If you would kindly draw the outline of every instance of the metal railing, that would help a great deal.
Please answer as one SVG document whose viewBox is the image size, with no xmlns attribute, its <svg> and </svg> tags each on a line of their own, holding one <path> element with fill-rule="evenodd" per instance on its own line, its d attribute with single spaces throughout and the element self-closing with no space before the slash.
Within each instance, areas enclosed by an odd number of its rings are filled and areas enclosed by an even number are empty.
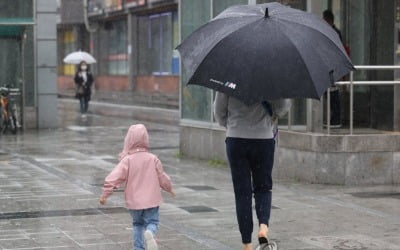
<svg viewBox="0 0 400 250">
<path fill-rule="evenodd" d="M 349 77 L 349 81 L 340 81 L 336 82 L 336 85 L 349 85 L 350 98 L 349 107 L 349 134 L 352 135 L 353 133 L 353 124 L 354 116 L 353 118 L 354 106 L 354 86 L 371 85 L 379 86 L 380 85 L 395 85 L 400 84 L 400 81 L 395 81 L 397 80 L 391 81 L 354 81 L 354 71 L 351 71 Z M 359 65 L 354 67 L 357 70 L 396 70 L 400 69 L 400 66 L 390 65 Z M 327 133 L 330 134 L 330 91 L 327 91 Z"/>
</svg>

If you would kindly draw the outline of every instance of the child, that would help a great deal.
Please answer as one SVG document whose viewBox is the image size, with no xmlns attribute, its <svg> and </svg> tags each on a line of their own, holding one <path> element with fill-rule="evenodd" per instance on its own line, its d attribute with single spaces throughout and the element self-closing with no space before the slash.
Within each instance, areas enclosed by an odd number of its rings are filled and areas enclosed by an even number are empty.
<svg viewBox="0 0 400 250">
<path fill-rule="evenodd" d="M 142 124 L 137 124 L 130 127 L 125 138 L 123 151 L 119 155 L 119 163 L 105 179 L 103 190 L 99 203 L 104 205 L 108 196 L 112 194 L 114 188 L 118 188 L 123 183 L 125 183 L 125 201 L 133 220 L 133 242 L 135 250 L 144 250 L 143 233 L 144 235 L 147 250 L 154 250 L 158 249 L 157 244 L 154 237 L 158 230 L 159 218 L 159 207 L 162 201 L 161 191 L 160 187 L 174 196 L 175 196 L 169 176 L 164 172 L 160 160 L 154 155 L 148 152 L 149 142 L 149 137 L 146 127 Z"/>
</svg>

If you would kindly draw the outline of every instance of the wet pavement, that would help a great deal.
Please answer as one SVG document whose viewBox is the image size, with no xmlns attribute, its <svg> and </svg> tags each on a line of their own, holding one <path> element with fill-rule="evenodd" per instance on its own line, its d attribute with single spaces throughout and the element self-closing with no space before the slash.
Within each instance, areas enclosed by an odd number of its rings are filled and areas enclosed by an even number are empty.
<svg viewBox="0 0 400 250">
<path fill-rule="evenodd" d="M 121 151 L 125 133 L 130 124 L 141 122 L 108 116 L 89 115 L 85 120 L 71 110 L 61 110 L 60 115 L 61 128 L 53 130 L 27 131 L 16 136 L 8 135 L 0 137 L 0 249 L 131 249 L 131 219 L 124 207 L 123 190 L 117 190 L 105 206 L 99 206 L 98 200 L 104 178 L 117 163 L 116 155 Z M 277 242 L 280 249 L 400 249 L 400 186 L 349 187 L 317 185 L 275 181 L 270 236 Z M 172 178 L 177 196 L 173 199 L 164 193 L 164 203 L 160 210 L 160 229 L 157 240 L 161 249 L 241 249 L 240 238 L 236 222 L 232 189 L 228 166 L 215 163 L 182 158 L 179 152 L 179 129 L 175 126 L 144 122 L 149 131 L 151 151 L 159 156 L 166 171 Z"/>
</svg>

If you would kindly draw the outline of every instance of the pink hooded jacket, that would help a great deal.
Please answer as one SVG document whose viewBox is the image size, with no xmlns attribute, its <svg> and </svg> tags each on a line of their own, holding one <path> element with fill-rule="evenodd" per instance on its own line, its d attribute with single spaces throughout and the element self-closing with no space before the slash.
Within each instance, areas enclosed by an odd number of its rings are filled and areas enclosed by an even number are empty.
<svg viewBox="0 0 400 250">
<path fill-rule="evenodd" d="M 146 127 L 142 124 L 137 124 L 130 127 L 125 138 L 124 148 L 120 155 L 120 162 L 105 179 L 102 196 L 106 198 L 112 194 L 114 188 L 118 188 L 125 181 L 125 199 L 127 208 L 137 210 L 150 208 L 160 206 L 162 201 L 161 188 L 168 192 L 172 191 L 172 184 L 169 176 L 164 172 L 160 160 L 154 155 L 148 152 L 149 142 L 149 137 Z"/>
</svg>

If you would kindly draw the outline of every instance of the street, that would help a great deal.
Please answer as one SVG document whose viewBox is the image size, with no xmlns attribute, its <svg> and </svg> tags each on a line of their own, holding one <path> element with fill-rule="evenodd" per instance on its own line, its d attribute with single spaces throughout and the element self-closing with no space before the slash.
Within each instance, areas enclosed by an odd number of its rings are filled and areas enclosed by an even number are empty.
<svg viewBox="0 0 400 250">
<path fill-rule="evenodd" d="M 0 249 L 131 249 L 132 233 L 131 219 L 124 206 L 123 190 L 116 190 L 105 206 L 100 206 L 98 200 L 104 179 L 117 163 L 117 155 L 121 151 L 125 134 L 129 126 L 141 121 L 90 114 L 83 120 L 78 112 L 60 109 L 59 114 L 60 129 L 30 130 L 15 136 L 10 134 L 0 136 Z M 400 186 L 346 187 L 275 181 L 274 185 L 270 237 L 277 242 L 280 249 L 400 249 Z M 174 184 L 176 198 L 171 198 L 166 192 L 160 211 L 160 228 L 157 238 L 160 249 L 241 249 L 241 242 L 236 220 L 234 201 L 229 166 L 216 162 L 187 159 L 179 153 L 179 127 L 147 122 L 143 122 L 148 129 L 150 137 L 150 151 L 158 155 Z M 258 232 L 256 220 L 253 232 Z M 255 233 L 252 242 L 256 242 Z"/>
</svg>

